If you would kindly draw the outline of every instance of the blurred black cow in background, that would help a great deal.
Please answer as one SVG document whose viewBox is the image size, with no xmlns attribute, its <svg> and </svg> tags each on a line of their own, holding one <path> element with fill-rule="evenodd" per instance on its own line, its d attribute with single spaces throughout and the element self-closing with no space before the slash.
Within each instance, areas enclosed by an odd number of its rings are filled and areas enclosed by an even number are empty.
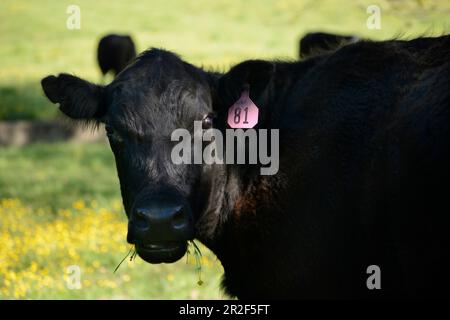
<svg viewBox="0 0 450 320">
<path fill-rule="evenodd" d="M 313 56 L 333 51 L 345 45 L 359 41 L 359 37 L 352 35 L 339 35 L 327 33 L 319 32 L 315 32 L 313 33 L 308 33 L 300 39 L 299 46 L 299 57 L 304 58 Z"/>
<path fill-rule="evenodd" d="M 111 34 L 103 37 L 100 41 L 98 47 L 97 56 L 99 65 L 103 75 L 112 70 L 115 76 L 123 70 L 128 63 L 136 56 L 136 52 L 134 43 L 132 39 L 129 35 L 123 35 Z"/>
</svg>

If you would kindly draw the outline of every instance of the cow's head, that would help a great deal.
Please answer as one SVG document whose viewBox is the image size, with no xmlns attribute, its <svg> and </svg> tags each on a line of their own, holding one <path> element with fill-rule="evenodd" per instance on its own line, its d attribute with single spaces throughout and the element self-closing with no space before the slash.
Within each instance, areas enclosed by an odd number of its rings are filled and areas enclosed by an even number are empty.
<svg viewBox="0 0 450 320">
<path fill-rule="evenodd" d="M 217 185 L 224 185 L 226 179 L 225 166 L 186 164 L 174 164 L 171 160 L 171 150 L 176 142 L 171 141 L 171 133 L 178 128 L 187 129 L 194 138 L 194 121 L 202 121 L 204 128 L 213 126 L 213 116 L 222 114 L 231 103 L 238 98 L 244 85 L 250 85 L 253 98 L 256 102 L 269 81 L 272 65 L 267 62 L 252 61 L 239 65 L 224 75 L 209 73 L 184 62 L 174 54 L 161 50 L 153 49 L 143 54 L 110 84 L 106 86 L 96 85 L 71 75 L 48 76 L 42 80 L 42 86 L 47 97 L 54 103 L 60 103 L 60 110 L 70 118 L 89 122 L 104 123 L 110 145 L 115 157 L 124 205 L 129 220 L 127 241 L 136 245 L 137 253 L 145 260 L 152 263 L 176 261 L 184 255 L 188 241 L 195 237 L 207 242 L 212 242 L 214 238 L 213 230 L 219 230 L 218 225 L 226 219 L 220 216 L 222 203 L 216 199 L 222 191 Z M 224 121 L 217 126 L 225 129 Z"/>
</svg>

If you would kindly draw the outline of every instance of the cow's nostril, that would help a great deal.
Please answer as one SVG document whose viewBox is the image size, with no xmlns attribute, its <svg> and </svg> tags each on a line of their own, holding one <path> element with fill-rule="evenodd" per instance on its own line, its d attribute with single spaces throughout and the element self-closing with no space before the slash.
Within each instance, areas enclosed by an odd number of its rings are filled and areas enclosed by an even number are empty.
<svg viewBox="0 0 450 320">
<path fill-rule="evenodd" d="M 179 203 L 169 203 L 158 201 L 154 201 L 143 207 L 139 207 L 135 208 L 129 223 L 129 232 L 133 233 L 138 241 L 143 241 L 148 244 L 157 243 L 168 241 L 186 240 L 192 238 L 192 224 L 190 206 L 186 207 Z"/>
<path fill-rule="evenodd" d="M 133 219 L 133 224 L 136 228 L 140 229 L 145 230 L 149 229 L 148 213 L 148 210 L 144 209 L 137 209 L 136 212 L 135 219 Z"/>
<path fill-rule="evenodd" d="M 134 225 L 139 229 L 147 230 L 149 227 L 149 225 L 147 221 L 146 221 L 142 218 L 138 218 L 134 221 Z"/>
<path fill-rule="evenodd" d="M 187 217 L 184 211 L 182 209 L 178 211 L 177 211 L 172 218 L 172 225 L 175 229 L 179 229 L 185 227 L 187 223 Z"/>
</svg>

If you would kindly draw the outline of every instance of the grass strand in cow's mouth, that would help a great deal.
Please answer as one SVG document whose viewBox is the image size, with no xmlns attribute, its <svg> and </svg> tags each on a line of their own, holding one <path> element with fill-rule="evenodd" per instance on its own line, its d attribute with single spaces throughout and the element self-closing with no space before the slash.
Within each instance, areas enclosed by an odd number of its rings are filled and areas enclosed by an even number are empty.
<svg viewBox="0 0 450 320">
<path fill-rule="evenodd" d="M 186 264 L 190 263 L 189 262 L 189 257 L 192 253 L 195 259 L 196 270 L 198 277 L 197 283 L 200 287 L 203 283 L 201 276 L 202 268 L 202 255 L 201 251 L 199 247 L 194 240 L 190 240 L 187 244 L 186 253 Z M 132 245 L 126 255 L 122 259 L 116 267 L 113 272 L 115 274 L 125 260 L 129 257 L 130 261 L 134 260 L 137 254 L 138 254 L 135 245 Z M 150 245 L 147 247 L 158 247 L 158 245 Z"/>
<path fill-rule="evenodd" d="M 137 253 L 134 245 L 132 245 L 129 250 L 127 254 L 125 256 L 119 263 L 114 270 L 113 273 L 117 273 L 116 272 L 122 264 L 128 257 L 131 253 L 130 261 L 132 261 L 135 257 Z"/>
<path fill-rule="evenodd" d="M 202 267 L 201 262 L 202 254 L 200 249 L 193 239 L 187 243 L 190 245 L 187 248 L 186 263 L 188 263 L 188 259 L 190 254 L 191 254 L 191 246 L 193 249 L 193 254 L 195 259 L 196 265 L 196 269 L 198 276 L 198 281 L 197 283 L 200 287 L 203 283 L 201 276 Z"/>
</svg>

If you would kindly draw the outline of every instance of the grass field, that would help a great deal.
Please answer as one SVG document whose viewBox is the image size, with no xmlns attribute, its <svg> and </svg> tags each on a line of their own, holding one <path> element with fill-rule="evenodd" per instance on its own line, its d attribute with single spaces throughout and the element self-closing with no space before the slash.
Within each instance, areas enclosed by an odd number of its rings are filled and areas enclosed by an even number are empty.
<svg viewBox="0 0 450 320">
<path fill-rule="evenodd" d="M 42 77 L 51 73 L 70 72 L 97 82 L 101 79 L 95 60 L 96 46 L 100 37 L 109 32 L 131 33 L 140 51 L 152 46 L 173 50 L 192 63 L 225 70 L 232 64 L 247 58 L 296 58 L 299 35 L 311 30 L 325 30 L 341 33 L 353 33 L 373 39 L 387 39 L 395 36 L 412 37 L 424 34 L 442 34 L 450 29 L 450 0 L 380 0 L 375 3 L 381 7 L 381 30 L 368 30 L 365 23 L 369 16 L 366 12 L 367 6 L 375 2 L 371 0 L 307 0 L 241 0 L 195 0 L 191 1 L 177 0 L 121 0 L 117 1 L 61 0 L 1 0 L 0 5 L 0 60 L 2 65 L 0 69 L 0 119 L 35 118 L 51 118 L 56 116 L 56 110 L 42 96 L 39 81 Z M 67 30 L 66 21 L 69 16 L 66 11 L 69 4 L 79 5 L 81 12 L 81 28 L 77 30 Z"/>
<path fill-rule="evenodd" d="M 198 266 L 194 255 L 190 255 L 188 263 L 185 258 L 173 265 L 148 265 L 138 258 L 132 261 L 126 260 L 114 275 L 113 270 L 126 255 L 130 248 L 126 243 L 127 220 L 123 213 L 112 153 L 104 143 L 92 144 L 38 144 L 23 148 L 0 148 L 0 299 L 11 298 L 89 298 L 160 299 L 183 298 L 204 298 L 217 299 L 223 297 L 219 289 L 222 267 L 214 256 L 204 248 L 200 266 L 202 285 L 198 286 L 199 276 Z M 72 265 L 80 266 L 82 289 L 69 289 L 71 282 L 67 268 Z"/>
<path fill-rule="evenodd" d="M 329 0 L 247 0 L 243 1 L 223 0 L 159 0 L 97 1 L 79 0 L 1 0 L 0 8 L 0 119 L 47 119 L 59 116 L 56 108 L 43 97 L 38 81 L 47 74 L 69 72 L 93 81 L 101 81 L 95 58 L 96 45 L 101 35 L 110 32 L 131 33 L 140 51 L 152 46 L 173 50 L 192 63 L 225 71 L 232 64 L 247 58 L 279 58 L 296 59 L 298 38 L 306 31 L 321 30 L 342 33 L 353 33 L 373 39 L 387 39 L 397 36 L 410 38 L 424 34 L 433 35 L 448 33 L 450 25 L 450 0 L 347 1 Z M 171 265 L 149 265 L 140 260 L 126 261 L 114 275 L 113 270 L 130 249 L 125 242 L 126 218 L 122 212 L 119 188 L 111 152 L 105 144 L 69 144 L 40 144 L 24 147 L 0 147 L 0 299 L 29 298 L 130 298 L 139 299 L 162 298 L 224 298 L 218 287 L 222 268 L 214 256 L 205 249 L 202 261 L 202 286 L 197 285 L 198 273 L 194 257 Z M 367 5 L 375 3 L 381 7 L 381 30 L 366 29 Z M 68 4 L 77 4 L 81 10 L 81 30 L 68 30 L 66 26 Z M 69 289 L 71 275 L 66 272 L 71 264 L 81 267 L 81 289 Z"/>
</svg>

